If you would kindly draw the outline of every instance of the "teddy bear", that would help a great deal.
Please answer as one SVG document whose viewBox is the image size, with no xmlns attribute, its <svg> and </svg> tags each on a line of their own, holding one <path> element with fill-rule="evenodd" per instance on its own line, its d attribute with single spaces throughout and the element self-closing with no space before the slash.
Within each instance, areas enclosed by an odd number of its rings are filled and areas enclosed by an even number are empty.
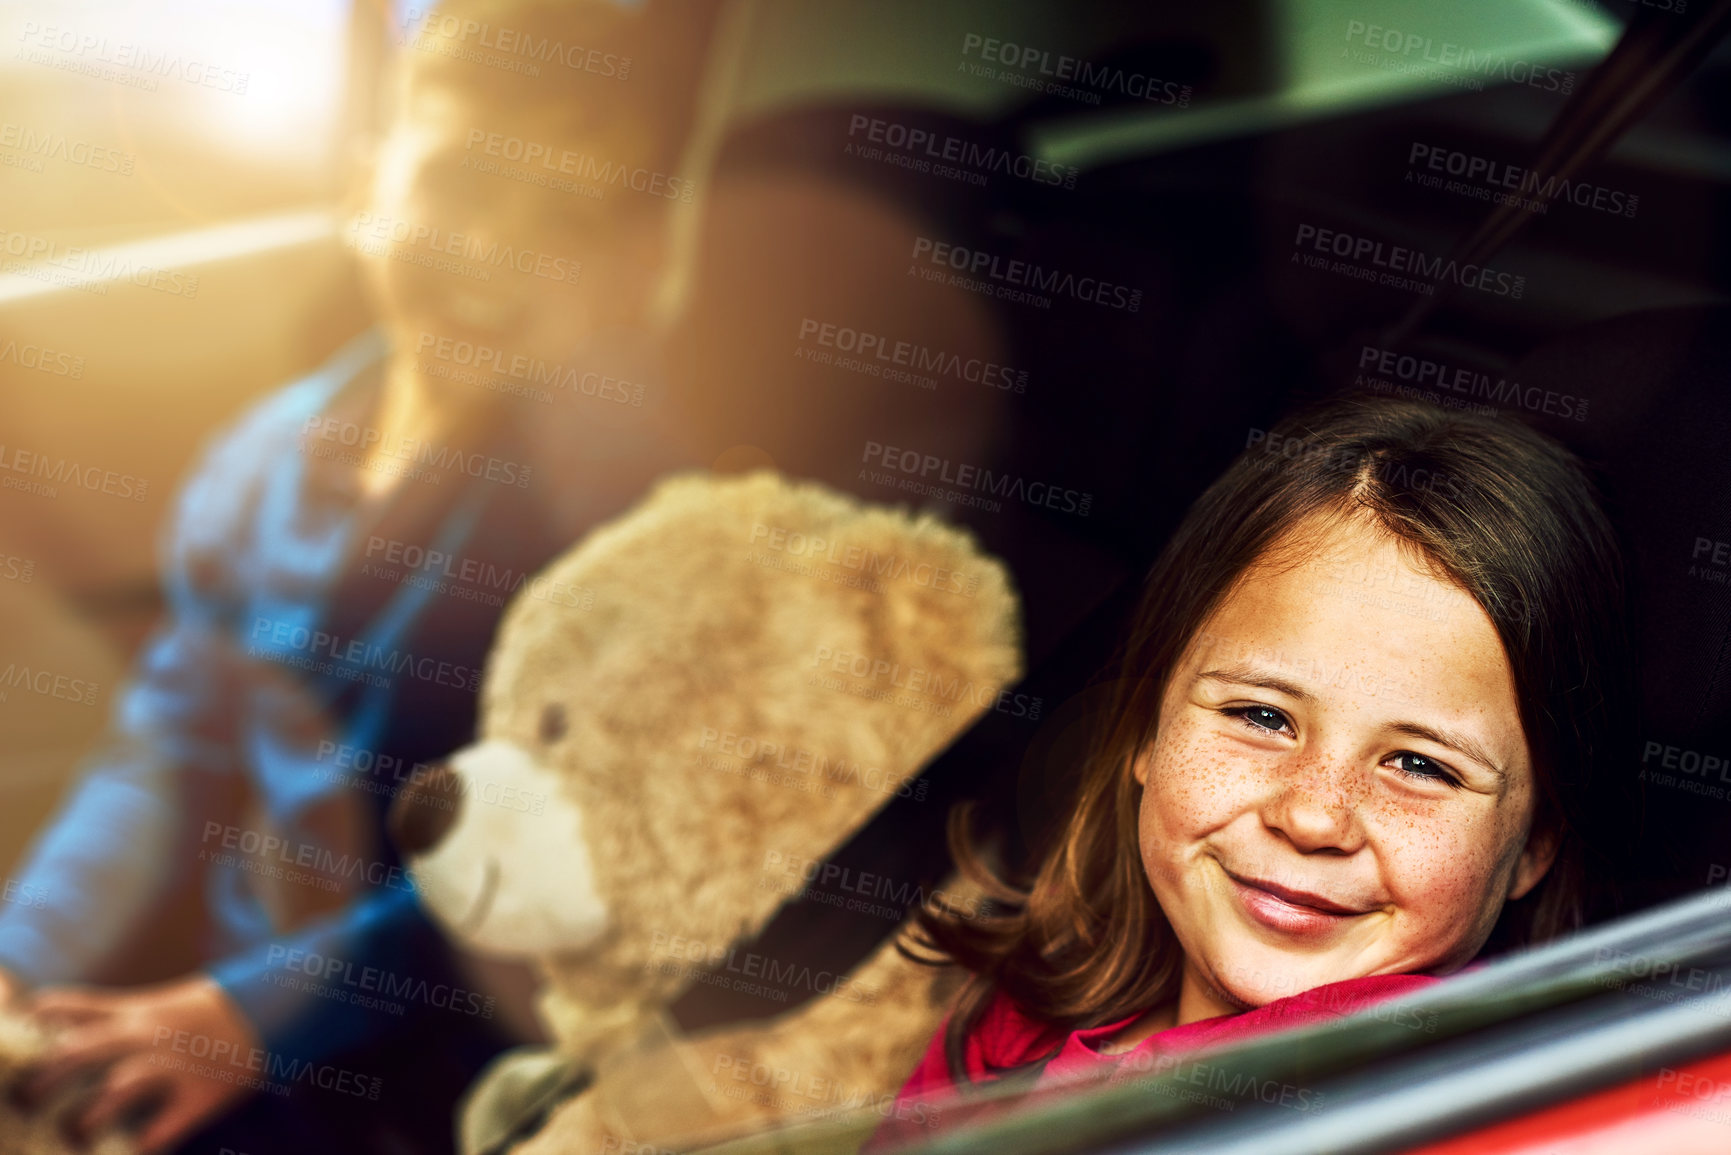
<svg viewBox="0 0 1731 1155">
<path fill-rule="evenodd" d="M 735 955 L 828 856 L 897 793 L 924 787 L 917 774 L 1022 674 L 1019 601 L 1005 567 L 937 516 L 878 506 L 761 470 L 747 475 L 684 474 L 663 480 L 632 510 L 594 531 L 524 586 L 505 612 L 485 667 L 477 740 L 398 795 L 390 823 L 429 911 L 474 954 L 529 959 L 543 982 L 536 1007 L 555 1045 L 512 1052 L 484 1072 L 460 1109 L 464 1155 L 661 1151 L 854 1108 L 886 1109 L 940 1022 L 957 976 L 906 957 L 894 935 L 848 975 L 802 976 L 793 961 Z M 682 1036 L 666 1009 L 697 981 L 805 985 L 816 993 L 800 1007 L 771 1018 Z M 978 898 L 959 887 L 928 899 L 968 911 Z"/>
<path fill-rule="evenodd" d="M 60 1126 L 65 1112 L 89 1089 L 88 1085 L 67 1087 L 55 1099 L 27 1113 L 13 1105 L 9 1094 L 30 1064 L 44 1053 L 50 1040 L 46 1032 L 25 1016 L 15 1011 L 0 1010 L 0 1155 L 134 1155 L 135 1145 L 123 1131 L 115 1129 L 96 1137 L 86 1148 L 74 1147 Z"/>
</svg>

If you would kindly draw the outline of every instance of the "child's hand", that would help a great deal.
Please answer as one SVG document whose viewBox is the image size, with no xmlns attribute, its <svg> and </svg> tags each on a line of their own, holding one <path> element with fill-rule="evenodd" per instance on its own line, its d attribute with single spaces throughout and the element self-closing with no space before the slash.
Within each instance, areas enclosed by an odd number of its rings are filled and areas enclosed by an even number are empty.
<svg viewBox="0 0 1731 1155">
<path fill-rule="evenodd" d="M 213 1076 L 192 1058 L 190 1040 L 198 1040 L 196 1054 L 246 1057 L 260 1044 L 252 1027 L 215 980 L 201 974 L 167 984 L 135 990 L 63 987 L 41 990 L 28 999 L 24 1007 L 57 1037 L 23 1086 L 25 1098 L 39 1105 L 85 1076 L 97 1079 L 96 1088 L 75 1119 L 76 1134 L 85 1141 L 119 1124 L 124 1117 L 142 1109 L 149 1114 L 136 1139 L 142 1155 L 167 1150 L 215 1118 L 246 1092 L 242 1085 L 222 1079 L 220 1073 L 247 1069 L 212 1060 Z M 189 1040 L 186 1054 L 171 1045 L 176 1040 Z"/>
</svg>

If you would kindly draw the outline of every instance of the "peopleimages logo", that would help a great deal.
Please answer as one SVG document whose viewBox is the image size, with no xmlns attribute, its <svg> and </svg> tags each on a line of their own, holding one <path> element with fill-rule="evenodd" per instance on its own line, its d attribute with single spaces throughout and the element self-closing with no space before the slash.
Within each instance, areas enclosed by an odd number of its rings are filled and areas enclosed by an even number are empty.
<svg viewBox="0 0 1731 1155">
<path fill-rule="evenodd" d="M 691 203 L 696 189 L 693 182 L 640 166 L 631 166 L 516 136 L 476 128 L 469 131 L 465 147 L 466 154 L 482 153 L 483 157 L 523 164 L 530 172 L 517 175 L 503 165 L 497 170 L 507 176 L 521 176 L 530 183 L 576 192 L 579 187 L 594 187 L 598 193 L 603 186 L 611 185 L 653 197 Z M 465 155 L 463 166 L 486 172 L 488 160 L 476 161 L 472 155 Z M 566 185 L 548 184 L 556 176 L 573 177 Z M 587 182 L 587 186 L 577 186 L 574 181 Z M 533 173 L 534 166 L 545 171 Z"/>
<path fill-rule="evenodd" d="M 0 672 L 0 701 L 7 699 L 4 690 L 21 689 L 43 696 L 84 705 L 94 705 L 99 687 L 97 683 L 48 670 L 14 662 L 6 665 Z"/>
<path fill-rule="evenodd" d="M 884 874 L 864 871 L 838 863 L 770 849 L 766 851 L 760 870 L 766 874 L 780 874 L 793 888 L 810 887 L 820 891 L 839 891 L 876 900 L 893 909 L 898 919 L 910 909 L 921 908 L 936 902 L 967 918 L 977 918 L 986 913 L 979 898 L 970 894 L 898 880 Z"/>
<path fill-rule="evenodd" d="M 387 432 L 328 416 L 316 414 L 306 419 L 302 429 L 303 441 L 316 437 L 324 442 L 356 451 L 343 460 L 350 464 L 366 464 L 369 454 L 488 480 L 506 486 L 527 487 L 532 476 L 533 466 Z M 316 449 L 312 450 L 316 456 L 331 456 Z M 436 485 L 440 476 L 433 474 L 429 477 Z"/>
<path fill-rule="evenodd" d="M 1466 397 L 1580 421 L 1587 420 L 1589 401 L 1576 395 L 1543 389 L 1464 367 L 1451 367 L 1443 362 L 1366 345 L 1361 347 L 1358 369 L 1384 376 L 1415 387 L 1452 392 Z M 1375 385 L 1362 371 L 1355 384 Z"/>
<path fill-rule="evenodd" d="M 506 269 L 556 282 L 577 282 L 581 272 L 581 262 L 527 248 L 516 247 L 496 241 L 488 243 L 466 234 L 452 232 L 431 225 L 369 212 L 359 212 L 351 222 L 349 244 L 373 256 L 385 245 L 397 245 L 409 250 L 424 248 L 432 255 L 454 257 L 494 269 Z M 482 275 L 477 279 L 489 279 L 489 269 L 477 268 L 472 271 Z"/>
<path fill-rule="evenodd" d="M 1016 476 L 969 464 L 960 464 L 930 454 L 869 441 L 863 447 L 862 464 L 882 466 L 880 471 L 861 469 L 860 479 L 881 483 L 892 480 L 905 482 L 899 487 L 914 492 L 940 484 L 954 487 L 958 496 L 968 496 L 959 492 L 972 490 L 1086 517 L 1091 510 L 1092 494 Z M 904 475 L 901 479 L 891 479 L 892 472 Z M 993 503 L 992 513 L 997 511 L 997 504 Z"/>
<path fill-rule="evenodd" d="M 69 485 L 88 491 L 136 501 L 144 500 L 149 490 L 148 480 L 129 474 L 124 474 L 95 465 L 85 466 L 65 458 L 52 458 L 44 454 L 0 443 L 0 471 L 25 475 L 24 478 L 0 477 L 0 487 L 18 490 L 52 498 L 58 495 L 57 485 Z"/>
<path fill-rule="evenodd" d="M 630 381 L 594 370 L 548 362 L 532 355 L 437 335 L 424 331 L 417 340 L 417 356 L 427 355 L 437 361 L 489 374 L 501 375 L 524 383 L 528 392 L 539 392 L 534 387 L 544 386 L 615 404 L 642 407 L 647 389 L 644 383 Z"/>
<path fill-rule="evenodd" d="M 1410 145 L 1406 181 L 1498 204 L 1508 204 L 1543 215 L 1557 199 L 1582 208 L 1633 218 L 1637 214 L 1638 196 L 1618 190 L 1540 172 L 1460 151 L 1415 141 Z M 1445 181 L 1444 176 L 1461 179 Z"/>
<path fill-rule="evenodd" d="M 1451 258 L 1434 257 L 1423 251 L 1302 222 L 1298 227 L 1292 262 L 1412 291 L 1430 293 L 1436 283 L 1447 283 L 1517 300 L 1524 294 L 1525 278 L 1473 263 L 1462 264 Z M 1325 259 L 1331 255 L 1342 259 L 1330 263 Z"/>
<path fill-rule="evenodd" d="M 928 780 L 903 778 L 874 765 L 796 747 L 790 749 L 783 743 L 704 725 L 696 748 L 716 762 L 715 755 L 734 760 L 749 768 L 780 770 L 828 783 L 857 784 L 869 790 L 924 801 L 929 787 Z M 707 769 L 727 769 L 705 762 Z M 827 797 L 833 793 L 827 789 L 822 792 Z"/>
<path fill-rule="evenodd" d="M 688 970 L 651 961 L 645 967 L 669 974 L 684 973 L 703 982 L 722 979 L 712 985 L 730 985 L 734 989 L 786 1002 L 790 989 L 799 988 L 857 1003 L 876 1003 L 878 990 L 850 975 L 815 969 L 806 964 L 786 961 L 739 947 L 732 943 L 711 944 L 681 935 L 654 931 L 649 949 L 657 959 L 690 963 L 716 971 L 716 975 L 700 977 Z M 743 979 L 728 984 L 725 977 L 730 974 L 743 975 Z M 745 983 L 745 979 L 763 980 L 761 985 Z"/>
<path fill-rule="evenodd" d="M 152 1064 L 181 1070 L 187 1065 L 173 1061 L 185 1057 L 206 1061 L 206 1065 L 191 1067 L 196 1074 L 243 1086 L 256 1087 L 261 1083 L 249 1079 L 267 1080 L 262 1087 L 274 1093 L 288 1094 L 287 1084 L 302 1083 L 333 1092 L 377 1101 L 383 1080 L 329 1065 L 298 1059 L 256 1047 L 244 1047 L 229 1040 L 167 1026 L 159 1026 L 154 1030 Z"/>
<path fill-rule="evenodd" d="M 899 704 L 947 716 L 951 708 L 930 709 L 933 700 L 951 703 L 966 702 L 975 707 L 989 708 L 1008 715 L 1038 720 L 1043 706 L 1043 699 L 975 682 L 959 672 L 946 675 L 941 671 L 911 665 L 865 653 L 819 645 L 815 650 L 809 666 L 820 674 L 806 681 L 868 698 L 892 700 Z M 874 688 L 851 685 L 829 675 L 839 675 Z"/>
<path fill-rule="evenodd" d="M 0 364 L 11 363 L 20 367 L 57 376 L 64 376 L 76 379 L 83 377 L 85 362 L 83 357 L 31 343 L 20 343 L 14 340 L 7 340 L 0 348 Z"/>
<path fill-rule="evenodd" d="M 801 342 L 815 344 L 824 349 L 885 363 L 920 374 L 929 374 L 982 385 L 1010 393 L 1021 394 L 1027 391 L 1029 373 L 977 357 L 963 357 L 956 353 L 806 316 L 799 326 L 798 337 Z M 927 387 L 936 388 L 935 376 L 921 378 L 931 384 Z"/>
<path fill-rule="evenodd" d="M 480 688 L 481 670 L 358 639 L 346 639 L 324 631 L 311 629 L 295 622 L 257 616 L 251 629 L 247 655 L 386 688 L 391 683 L 384 675 L 403 674 L 439 685 L 474 692 Z"/>
<path fill-rule="evenodd" d="M 549 578 L 537 571 L 520 570 L 479 559 L 428 548 L 419 544 L 373 535 L 368 540 L 361 575 L 375 577 L 491 605 L 503 605 L 505 598 L 526 587 L 531 598 L 584 611 L 594 608 L 595 589 Z"/>
<path fill-rule="evenodd" d="M 267 950 L 266 962 L 268 966 L 296 972 L 338 991 L 356 1006 L 373 1007 L 376 999 L 417 1002 L 438 1008 L 490 1019 L 494 1017 L 496 998 L 467 989 L 371 966 L 357 966 L 351 961 L 335 956 L 273 944 Z M 402 1013 L 400 1005 L 393 1013 Z"/>
<path fill-rule="evenodd" d="M 1482 88 L 1486 78 L 1521 84 L 1564 95 L 1573 91 L 1575 73 L 1521 59 L 1477 51 L 1467 46 L 1417 33 L 1389 28 L 1351 19 L 1346 28 L 1346 41 L 1395 58 L 1403 65 L 1430 64 L 1463 74 L 1473 88 Z"/>
<path fill-rule="evenodd" d="M 108 37 L 26 19 L 17 38 L 27 46 L 16 57 L 65 70 L 128 83 L 155 91 L 157 78 L 176 79 L 187 84 L 242 96 L 247 92 L 250 74 L 185 56 L 178 51 L 158 50 L 130 42 L 111 42 Z M 145 75 L 129 77 L 114 71 L 116 67 Z M 61 53 L 60 61 L 46 54 Z"/>
<path fill-rule="evenodd" d="M 313 843 L 291 841 L 280 836 L 207 819 L 201 840 L 204 845 L 197 857 L 218 866 L 234 866 L 252 873 L 300 884 L 311 884 L 332 892 L 340 889 L 339 879 L 363 879 L 371 885 L 407 891 L 414 885 L 400 866 L 345 853 L 339 855 L 330 848 Z M 214 839 L 219 849 L 209 848 Z"/>
<path fill-rule="evenodd" d="M 910 258 L 929 267 L 921 273 L 927 280 L 947 280 L 949 284 L 1009 300 L 1049 308 L 1051 299 L 1038 294 L 1052 294 L 1134 313 L 1139 311 L 1143 291 L 1089 276 L 1043 266 L 1018 259 L 1006 259 L 997 254 L 918 236 L 915 240 Z M 947 277 L 938 270 L 947 268 L 956 272 Z"/>
<path fill-rule="evenodd" d="M 971 597 L 977 591 L 980 576 L 922 561 L 879 552 L 875 549 L 759 522 L 750 530 L 749 543 L 790 557 L 839 567 L 872 578 L 874 583 L 891 580 Z"/>
<path fill-rule="evenodd" d="M 816 1075 L 759 1061 L 755 1056 L 720 1054 L 713 1060 L 709 1092 L 733 1099 L 747 1099 L 760 1106 L 771 1106 L 805 1122 L 869 1108 L 882 1117 L 908 1121 L 917 1126 L 936 1128 L 940 1121 L 940 1109 L 917 1099 L 909 1100 L 865 1086 L 852 1086 L 837 1079 L 833 1073 Z M 676 1155 L 671 1151 L 619 1140 L 610 1135 L 601 1148 L 604 1155 Z"/>
<path fill-rule="evenodd" d="M 16 150 L 34 161 L 51 160 L 126 176 L 132 174 L 135 162 L 133 154 L 47 130 L 40 130 L 8 121 L 0 124 L 0 148 Z M 39 164 L 32 167 L 33 171 L 41 171 Z"/>
<path fill-rule="evenodd" d="M 538 63 L 558 64 L 572 70 L 621 81 L 628 79 L 633 59 L 526 31 L 461 17 L 450 13 L 430 12 L 424 7 L 411 7 L 405 12 L 403 44 L 416 49 L 490 65 L 510 64 L 512 70 L 532 76 L 539 75 Z"/>
<path fill-rule="evenodd" d="M 1100 104 L 1102 92 L 1112 92 L 1133 99 L 1187 108 L 1192 94 L 1191 87 L 1143 73 L 995 38 L 967 32 L 963 39 L 962 56 L 976 57 L 986 65 L 997 65 L 1013 70 L 1013 74 L 999 73 L 993 78 L 1084 103 Z M 964 63 L 963 68 L 972 75 L 992 77 L 992 70 Z"/>
<path fill-rule="evenodd" d="M 1068 189 L 1073 188 L 1080 169 L 1065 165 L 915 126 L 857 113 L 851 116 L 844 153 L 870 160 L 889 160 L 918 171 L 984 185 L 988 174 L 995 173 Z M 884 153 L 886 148 L 897 152 Z"/>
<path fill-rule="evenodd" d="M 199 286 L 198 274 L 180 272 L 135 262 L 114 252 L 65 245 L 41 236 L 0 229 L 0 270 L 53 284 L 63 285 L 98 295 L 106 295 L 109 282 L 124 282 L 171 295 L 195 299 Z"/>
</svg>

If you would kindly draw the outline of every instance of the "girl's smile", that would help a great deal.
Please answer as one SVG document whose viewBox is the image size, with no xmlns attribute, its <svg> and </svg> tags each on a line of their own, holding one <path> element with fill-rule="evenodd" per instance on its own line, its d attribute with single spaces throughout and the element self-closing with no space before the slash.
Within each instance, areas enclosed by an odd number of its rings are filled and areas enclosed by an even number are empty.
<svg viewBox="0 0 1731 1155">
<path fill-rule="evenodd" d="M 1291 889 L 1269 881 L 1242 877 L 1221 866 L 1245 914 L 1256 924 L 1294 935 L 1319 935 L 1332 933 L 1340 929 L 1346 919 L 1368 913 L 1309 892 Z"/>
</svg>

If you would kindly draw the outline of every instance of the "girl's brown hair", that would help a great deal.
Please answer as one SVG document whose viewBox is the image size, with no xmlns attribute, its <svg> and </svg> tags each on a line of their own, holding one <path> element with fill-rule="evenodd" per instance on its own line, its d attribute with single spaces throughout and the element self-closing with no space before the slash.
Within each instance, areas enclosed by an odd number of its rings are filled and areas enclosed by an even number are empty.
<svg viewBox="0 0 1731 1155">
<path fill-rule="evenodd" d="M 1360 397 L 1328 401 L 1290 417 L 1252 443 L 1194 504 L 1151 570 L 1106 691 L 1109 703 L 1082 770 L 1074 806 L 1031 880 L 1021 885 L 998 876 L 967 837 L 965 811 L 952 816 L 951 845 L 960 869 L 995 900 L 985 917 L 934 906 L 917 913 L 924 946 L 973 973 L 950 1018 L 946 1045 L 954 1079 L 966 1081 L 962 1044 L 996 991 L 1062 1035 L 1126 1018 L 1177 997 L 1182 952 L 1144 874 L 1137 833 L 1142 789 L 1131 773 L 1132 758 L 1153 738 L 1167 677 L 1239 575 L 1311 515 L 1369 515 L 1472 595 L 1494 624 L 1511 665 L 1537 786 L 1533 830 L 1558 836 L 1561 849 L 1545 879 L 1522 900 L 1506 904 L 1487 949 L 1542 942 L 1581 926 L 1588 913 L 1586 868 L 1596 852 L 1601 814 L 1618 806 L 1617 761 L 1624 747 L 1621 710 L 1628 701 L 1621 556 L 1591 480 L 1572 453 L 1514 418 L 1447 411 L 1421 403 Z"/>
</svg>

